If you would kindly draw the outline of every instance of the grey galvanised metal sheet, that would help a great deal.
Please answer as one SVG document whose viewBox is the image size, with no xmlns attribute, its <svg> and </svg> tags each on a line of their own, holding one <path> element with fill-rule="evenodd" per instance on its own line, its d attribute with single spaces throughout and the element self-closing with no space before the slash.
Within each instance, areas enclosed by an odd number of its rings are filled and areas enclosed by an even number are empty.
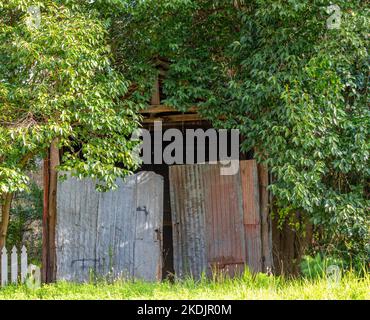
<svg viewBox="0 0 370 320">
<path fill-rule="evenodd" d="M 146 280 L 161 280 L 162 252 L 162 241 L 161 237 L 163 213 L 163 177 L 150 172 L 140 172 L 134 176 L 128 177 L 125 181 L 119 180 L 117 190 L 104 193 L 100 193 L 95 190 L 95 182 L 89 179 L 81 180 L 70 178 L 58 184 L 57 211 L 57 237 L 56 241 L 57 263 L 57 279 L 63 279 L 73 281 L 88 281 L 91 271 L 96 275 L 106 276 L 109 272 L 112 277 L 142 278 Z"/>
</svg>

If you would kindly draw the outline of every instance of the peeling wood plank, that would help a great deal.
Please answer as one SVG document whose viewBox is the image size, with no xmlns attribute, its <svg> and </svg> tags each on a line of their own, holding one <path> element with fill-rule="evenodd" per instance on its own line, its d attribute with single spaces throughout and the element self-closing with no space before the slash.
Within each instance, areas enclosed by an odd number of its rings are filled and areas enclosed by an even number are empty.
<svg viewBox="0 0 370 320">
<path fill-rule="evenodd" d="M 260 201 L 260 205 L 261 229 L 262 247 L 263 269 L 264 272 L 272 272 L 273 268 L 272 248 L 271 233 L 271 223 L 269 215 L 269 193 L 267 189 L 268 185 L 269 176 L 267 166 L 260 164 L 258 164 L 258 175 L 259 185 Z"/>
<path fill-rule="evenodd" d="M 262 272 L 262 252 L 261 229 L 260 206 L 259 189 L 257 165 L 255 160 L 249 160 L 247 161 L 241 161 L 240 164 L 241 181 L 243 204 L 244 218 L 244 222 L 246 241 L 247 261 L 249 266 L 253 272 Z"/>
<path fill-rule="evenodd" d="M 43 220 L 42 258 L 42 264 L 43 268 L 42 273 L 42 280 L 47 283 L 54 282 L 56 278 L 56 260 L 55 243 L 56 223 L 57 193 L 58 173 L 56 169 L 60 162 L 60 158 L 58 146 L 58 139 L 54 139 L 51 144 L 49 149 L 47 158 L 44 162 L 44 197 Z"/>
<path fill-rule="evenodd" d="M 154 105 L 159 105 L 160 103 L 160 88 L 158 76 L 157 76 L 153 85 L 153 91 L 151 100 L 151 104 Z"/>
</svg>

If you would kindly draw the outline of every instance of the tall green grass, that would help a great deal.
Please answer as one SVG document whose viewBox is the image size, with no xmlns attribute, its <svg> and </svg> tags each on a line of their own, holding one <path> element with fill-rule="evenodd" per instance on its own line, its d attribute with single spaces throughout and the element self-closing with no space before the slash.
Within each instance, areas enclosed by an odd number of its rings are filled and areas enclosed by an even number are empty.
<svg viewBox="0 0 370 320">
<path fill-rule="evenodd" d="M 204 277 L 200 280 L 196 281 L 190 278 L 182 281 L 155 283 L 151 283 L 140 281 L 116 281 L 111 284 L 101 281 L 97 283 L 80 284 L 61 282 L 49 285 L 45 285 L 38 289 L 34 290 L 29 289 L 25 286 L 10 286 L 0 289 L 0 299 L 123 299 L 231 299 L 253 300 L 264 299 L 370 299 L 370 277 L 368 273 L 361 276 L 357 275 L 353 272 L 345 272 L 339 282 L 323 277 L 309 280 L 304 278 L 291 279 L 263 274 L 253 275 L 246 271 L 242 276 L 234 279 L 219 277 L 209 280 Z"/>
</svg>

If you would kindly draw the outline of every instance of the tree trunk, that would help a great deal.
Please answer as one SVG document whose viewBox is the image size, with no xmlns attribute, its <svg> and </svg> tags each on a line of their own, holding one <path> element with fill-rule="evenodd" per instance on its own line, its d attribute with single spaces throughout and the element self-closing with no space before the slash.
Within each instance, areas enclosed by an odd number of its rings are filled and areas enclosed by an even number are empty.
<svg viewBox="0 0 370 320">
<path fill-rule="evenodd" d="M 0 196 L 1 201 L 2 199 L 1 210 L 0 232 L 0 251 L 2 248 L 6 243 L 6 239 L 8 228 L 10 218 L 10 214 L 11 206 L 14 195 L 14 193 L 7 193 Z M 34 155 L 34 153 L 27 153 L 21 160 L 19 164 L 20 168 L 24 169 L 28 162 Z"/>
<path fill-rule="evenodd" d="M 60 162 L 59 155 L 59 150 L 57 146 L 59 140 L 54 140 L 49 150 L 47 158 L 44 161 L 44 198 L 43 221 L 43 237 L 42 252 L 43 250 L 42 259 L 43 260 L 42 267 L 42 277 L 44 282 L 48 283 L 56 281 L 56 252 L 55 241 L 56 219 L 57 181 L 58 175 L 56 169 Z"/>
<path fill-rule="evenodd" d="M 4 197 L 3 202 L 1 208 L 1 212 L 0 233 L 0 249 L 2 249 L 4 245 L 5 246 L 6 242 L 6 238 L 9 224 L 10 214 L 11 205 L 13 197 L 13 193 L 8 193 L 4 195 Z"/>
</svg>

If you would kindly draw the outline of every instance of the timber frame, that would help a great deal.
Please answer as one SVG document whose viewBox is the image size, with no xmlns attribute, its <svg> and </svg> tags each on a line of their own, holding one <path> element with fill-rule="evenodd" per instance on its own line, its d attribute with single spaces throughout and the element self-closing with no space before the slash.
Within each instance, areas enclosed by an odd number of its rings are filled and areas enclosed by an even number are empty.
<svg viewBox="0 0 370 320">
<path fill-rule="evenodd" d="M 150 128 L 156 120 L 162 122 L 162 125 L 166 127 L 173 126 L 179 126 L 183 124 L 192 125 L 204 125 L 209 126 L 209 122 L 201 117 L 198 112 L 198 108 L 194 106 L 190 108 L 185 112 L 178 111 L 174 107 L 161 104 L 162 98 L 162 83 L 170 66 L 170 62 L 163 58 L 156 57 L 154 63 L 158 71 L 158 75 L 154 82 L 150 104 L 148 108 L 139 112 L 143 117 L 142 126 Z"/>
</svg>

